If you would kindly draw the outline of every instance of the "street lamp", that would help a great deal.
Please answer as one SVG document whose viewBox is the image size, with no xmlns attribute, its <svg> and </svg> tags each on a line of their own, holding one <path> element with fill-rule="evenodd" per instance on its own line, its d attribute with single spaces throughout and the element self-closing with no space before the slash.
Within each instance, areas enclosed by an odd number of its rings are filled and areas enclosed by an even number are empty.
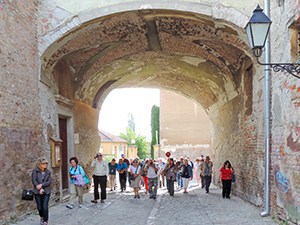
<svg viewBox="0 0 300 225">
<path fill-rule="evenodd" d="M 257 61 L 260 65 L 269 66 L 273 69 L 274 72 L 285 71 L 297 78 L 300 78 L 300 64 L 298 63 L 260 63 L 259 58 L 262 54 L 262 49 L 263 49 L 270 30 L 270 26 L 272 22 L 265 14 L 258 4 L 257 7 L 253 12 L 253 14 L 246 26 L 245 28 L 249 43 L 254 55 L 257 59 Z"/>
</svg>

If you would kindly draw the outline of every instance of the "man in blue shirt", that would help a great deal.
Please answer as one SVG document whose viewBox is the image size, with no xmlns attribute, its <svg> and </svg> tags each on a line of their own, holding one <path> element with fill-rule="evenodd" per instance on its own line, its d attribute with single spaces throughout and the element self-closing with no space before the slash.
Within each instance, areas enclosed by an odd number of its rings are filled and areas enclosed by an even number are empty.
<svg viewBox="0 0 300 225">
<path fill-rule="evenodd" d="M 119 163 L 117 165 L 117 170 L 119 173 L 119 178 L 121 191 L 122 193 L 125 189 L 126 191 L 126 180 L 128 167 L 126 163 L 122 161 L 124 160 L 122 159 L 123 158 L 119 159 Z"/>
</svg>

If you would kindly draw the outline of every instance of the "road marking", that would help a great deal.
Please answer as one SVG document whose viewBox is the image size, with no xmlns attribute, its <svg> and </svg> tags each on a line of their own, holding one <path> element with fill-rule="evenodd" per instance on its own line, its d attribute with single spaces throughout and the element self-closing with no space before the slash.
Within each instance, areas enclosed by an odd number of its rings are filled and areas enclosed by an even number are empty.
<svg viewBox="0 0 300 225">
<path fill-rule="evenodd" d="M 159 208 L 159 206 L 162 200 L 162 195 L 158 195 L 157 198 L 158 199 L 156 199 L 151 212 L 150 213 L 149 217 L 148 217 L 146 225 L 155 225 L 155 221 L 158 214 Z"/>
</svg>

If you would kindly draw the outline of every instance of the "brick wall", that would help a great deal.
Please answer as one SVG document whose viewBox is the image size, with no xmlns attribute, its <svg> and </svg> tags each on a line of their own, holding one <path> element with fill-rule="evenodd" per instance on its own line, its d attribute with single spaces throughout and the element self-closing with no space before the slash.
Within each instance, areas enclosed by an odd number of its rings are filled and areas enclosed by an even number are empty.
<svg viewBox="0 0 300 225">
<path fill-rule="evenodd" d="M 31 171 L 37 156 L 43 155 L 39 143 L 41 139 L 40 109 L 38 101 L 38 60 L 36 55 L 37 49 L 37 21 L 36 14 L 38 0 L 24 1 L 15 1 L 5 0 L 0 2 L 0 80 L 0 152 L 1 175 L 0 189 L 1 197 L 0 206 L 0 220 L 12 218 L 20 214 L 33 208 L 35 204 L 21 201 L 21 193 L 23 188 L 31 188 Z"/>
</svg>

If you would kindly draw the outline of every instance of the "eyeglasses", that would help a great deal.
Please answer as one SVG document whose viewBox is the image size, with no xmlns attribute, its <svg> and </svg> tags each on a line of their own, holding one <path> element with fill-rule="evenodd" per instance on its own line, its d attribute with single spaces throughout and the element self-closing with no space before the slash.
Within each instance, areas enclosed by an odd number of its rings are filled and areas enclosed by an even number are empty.
<svg viewBox="0 0 300 225">
<path fill-rule="evenodd" d="M 42 162 L 44 163 L 40 163 L 43 164 L 48 164 L 48 162 Z"/>
</svg>

